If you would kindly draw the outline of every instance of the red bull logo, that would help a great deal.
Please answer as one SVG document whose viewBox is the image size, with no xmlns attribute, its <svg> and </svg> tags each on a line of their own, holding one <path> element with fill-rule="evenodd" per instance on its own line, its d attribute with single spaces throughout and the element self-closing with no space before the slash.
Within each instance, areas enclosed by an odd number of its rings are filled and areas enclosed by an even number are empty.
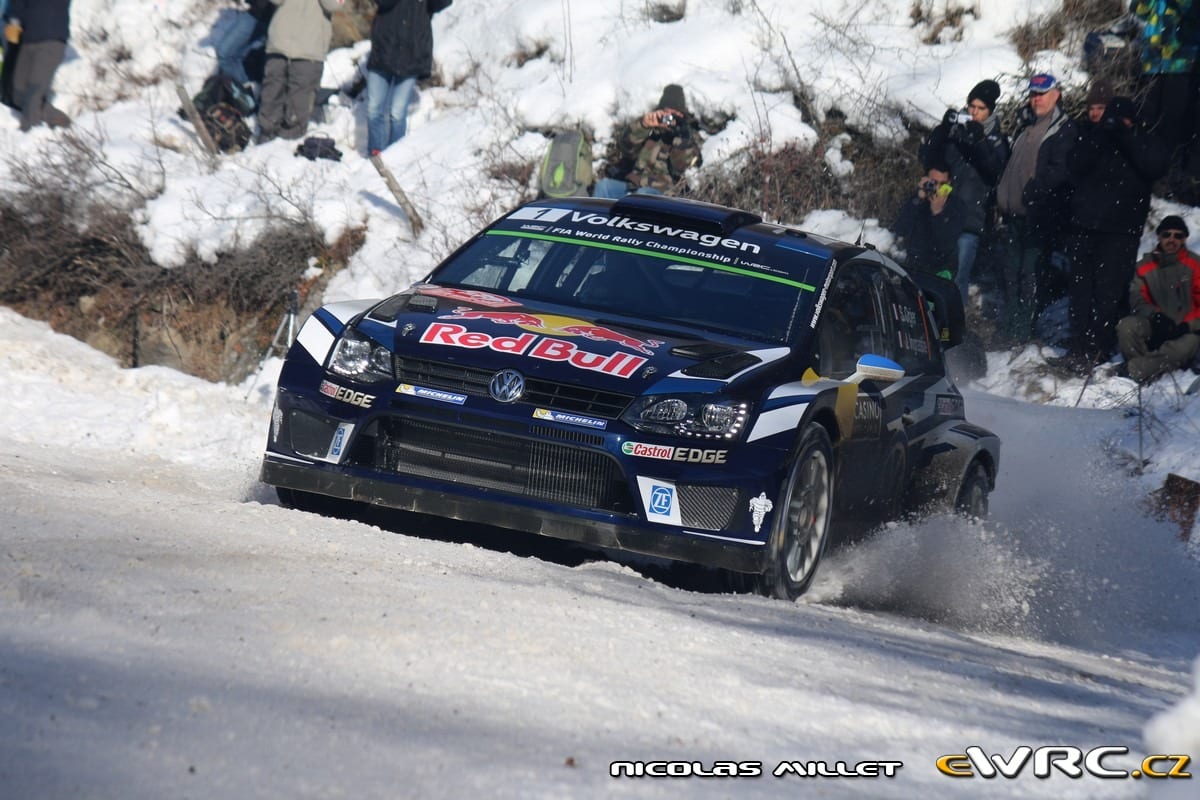
<svg viewBox="0 0 1200 800">
<path fill-rule="evenodd" d="M 420 343 L 475 349 L 487 348 L 497 352 L 515 354 L 548 361 L 566 363 L 575 368 L 598 372 L 622 378 L 629 378 L 646 362 L 646 358 L 623 352 L 617 352 L 607 355 L 595 353 L 580 349 L 570 342 L 551 338 L 528 332 L 512 337 L 496 336 L 477 331 L 470 331 L 462 325 L 441 322 L 432 324 L 422 333 Z"/>
<path fill-rule="evenodd" d="M 663 345 L 662 341 L 651 339 L 644 340 L 621 333 L 607 327 L 594 325 L 579 319 L 554 315 L 542 315 L 523 312 L 477 310 L 463 307 L 455 309 L 453 314 L 440 316 L 441 319 L 485 320 L 498 324 L 508 324 L 549 335 L 566 336 L 579 336 L 596 342 L 610 342 L 646 355 L 653 355 L 653 349 Z"/>
</svg>

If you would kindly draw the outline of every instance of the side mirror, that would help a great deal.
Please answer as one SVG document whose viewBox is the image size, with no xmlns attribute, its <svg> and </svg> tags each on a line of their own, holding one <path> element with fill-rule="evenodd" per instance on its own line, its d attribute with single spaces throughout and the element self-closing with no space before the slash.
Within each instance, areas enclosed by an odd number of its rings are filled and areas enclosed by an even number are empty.
<svg viewBox="0 0 1200 800">
<path fill-rule="evenodd" d="M 939 339 L 943 350 L 953 347 L 962 342 L 966 323 L 962 298 L 958 287 L 954 282 L 930 273 L 914 271 L 908 274 L 923 294 L 929 311 L 936 325 Z"/>
<path fill-rule="evenodd" d="M 885 382 L 894 382 L 904 377 L 905 371 L 901 365 L 894 361 L 882 356 L 871 354 L 866 354 L 859 358 L 856 365 L 856 371 L 844 380 L 848 383 L 858 384 L 865 380 L 875 380 Z"/>
</svg>

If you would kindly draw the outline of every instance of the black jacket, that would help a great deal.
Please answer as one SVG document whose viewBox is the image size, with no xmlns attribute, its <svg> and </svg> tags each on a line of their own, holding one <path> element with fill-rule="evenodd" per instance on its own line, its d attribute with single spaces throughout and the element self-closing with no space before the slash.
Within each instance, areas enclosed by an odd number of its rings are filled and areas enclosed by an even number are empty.
<svg viewBox="0 0 1200 800">
<path fill-rule="evenodd" d="M 1051 112 L 1056 115 L 1038 151 L 1036 172 L 1022 189 L 1022 200 L 1030 228 L 1046 246 L 1057 245 L 1065 233 L 1070 212 L 1071 186 L 1067 162 L 1068 156 L 1078 137 L 1078 124 L 1067 116 L 1060 107 Z M 1032 112 L 1030 112 L 1013 138 L 1013 150 L 1032 124 Z"/>
<path fill-rule="evenodd" d="M 261 22 L 269 22 L 277 6 L 269 0 L 246 0 L 248 11 L 253 17 Z"/>
<path fill-rule="evenodd" d="M 966 211 L 964 230 L 978 234 L 986 233 L 989 215 L 994 202 L 992 192 L 1009 157 L 1009 142 L 1002 130 L 997 115 L 991 115 L 982 125 L 972 122 L 965 125 L 952 125 L 944 121 L 932 130 L 919 148 L 919 157 L 926 170 L 943 160 L 949 168 L 954 192 L 962 202 Z"/>
<path fill-rule="evenodd" d="M 1078 138 L 1067 159 L 1068 171 L 1074 188 L 1071 200 L 1071 225 L 1077 229 L 1141 236 L 1149 209 L 1149 202 L 1153 184 L 1166 173 L 1170 162 L 1170 151 L 1159 137 L 1137 126 L 1130 129 L 1119 123 L 1112 127 L 1103 122 L 1099 125 L 1080 125 Z"/>
<path fill-rule="evenodd" d="M 20 20 L 23 30 L 21 43 L 34 43 L 48 41 L 60 41 L 66 43 L 69 39 L 69 10 L 70 0 L 11 0 L 8 11 L 9 18 Z"/>
<path fill-rule="evenodd" d="M 396 79 L 429 77 L 432 71 L 433 51 L 432 16 L 450 5 L 453 0 L 377 0 L 378 9 L 371 28 L 371 48 L 367 69 Z"/>
<path fill-rule="evenodd" d="M 903 239 L 906 255 L 904 266 L 906 270 L 936 274 L 944 271 L 956 276 L 958 263 L 957 241 L 964 228 L 966 208 L 956 188 L 948 198 L 941 214 L 933 215 L 928 201 L 915 196 L 903 205 L 893 229 L 896 235 Z"/>
</svg>

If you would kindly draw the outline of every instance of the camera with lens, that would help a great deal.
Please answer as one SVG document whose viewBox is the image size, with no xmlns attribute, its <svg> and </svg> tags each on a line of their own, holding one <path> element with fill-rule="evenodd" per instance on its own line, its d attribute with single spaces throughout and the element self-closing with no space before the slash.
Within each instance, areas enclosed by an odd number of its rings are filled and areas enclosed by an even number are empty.
<svg viewBox="0 0 1200 800">
<path fill-rule="evenodd" d="M 921 182 L 920 187 L 921 190 L 928 195 L 934 194 L 938 187 L 938 185 L 936 181 L 932 179 L 926 179 Z"/>
<path fill-rule="evenodd" d="M 669 128 L 676 128 L 680 120 L 679 116 L 672 112 L 664 114 L 660 117 L 660 122 L 662 126 Z"/>
</svg>

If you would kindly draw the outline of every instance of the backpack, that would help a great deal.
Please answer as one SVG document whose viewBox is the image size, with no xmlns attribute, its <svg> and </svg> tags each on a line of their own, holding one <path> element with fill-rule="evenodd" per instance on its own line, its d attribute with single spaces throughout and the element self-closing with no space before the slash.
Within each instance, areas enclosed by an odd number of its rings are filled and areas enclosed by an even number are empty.
<svg viewBox="0 0 1200 800">
<path fill-rule="evenodd" d="M 201 119 L 218 150 L 222 152 L 237 152 L 248 146 L 251 136 L 251 131 L 239 110 L 230 103 L 218 102 L 201 113 Z"/>
<path fill-rule="evenodd" d="M 192 99 L 193 104 L 216 147 L 222 152 L 238 152 L 250 142 L 251 130 L 243 118 L 254 112 L 256 105 L 253 95 L 229 76 L 217 73 L 207 78 L 199 91 Z M 185 110 L 179 109 L 180 116 L 186 118 Z"/>
<path fill-rule="evenodd" d="M 217 73 L 207 78 L 199 91 L 193 98 L 193 102 L 198 112 L 203 116 L 207 110 L 220 103 L 227 103 L 245 117 L 253 113 L 257 106 L 253 94 L 227 75 Z"/>
<path fill-rule="evenodd" d="M 586 196 L 593 181 L 592 156 L 592 142 L 582 130 L 570 130 L 556 133 L 550 142 L 539 172 L 539 197 L 550 197 Z"/>
</svg>

